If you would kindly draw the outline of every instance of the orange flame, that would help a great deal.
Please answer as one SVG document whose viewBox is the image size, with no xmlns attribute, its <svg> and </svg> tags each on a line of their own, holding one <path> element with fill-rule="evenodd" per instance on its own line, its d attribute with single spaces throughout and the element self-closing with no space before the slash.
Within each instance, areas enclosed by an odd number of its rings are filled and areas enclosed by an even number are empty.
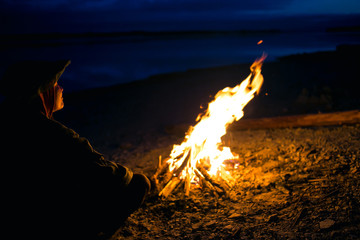
<svg viewBox="0 0 360 240">
<path fill-rule="evenodd" d="M 181 179 L 188 177 L 193 181 L 196 177 L 195 171 L 196 165 L 203 161 L 209 165 L 208 172 L 211 175 L 220 174 L 224 160 L 235 159 L 239 157 L 232 153 L 229 147 L 222 146 L 221 141 L 221 137 L 225 135 L 227 127 L 244 116 L 243 109 L 250 100 L 253 99 L 254 95 L 259 92 L 263 82 L 263 77 L 261 73 L 262 64 L 266 57 L 265 53 L 261 58 L 257 59 L 250 67 L 251 73 L 243 82 L 233 88 L 227 87 L 217 93 L 214 100 L 209 103 L 207 111 L 202 115 L 200 114 L 197 119 L 198 123 L 194 127 L 190 127 L 184 141 L 179 145 L 174 145 L 167 162 L 169 163 L 169 169 L 173 174 Z"/>
</svg>

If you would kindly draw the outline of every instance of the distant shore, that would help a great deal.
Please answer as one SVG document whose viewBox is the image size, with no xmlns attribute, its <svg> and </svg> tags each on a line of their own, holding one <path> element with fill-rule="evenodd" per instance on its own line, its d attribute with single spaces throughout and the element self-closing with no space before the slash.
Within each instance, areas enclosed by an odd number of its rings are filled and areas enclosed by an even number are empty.
<svg viewBox="0 0 360 240">
<path fill-rule="evenodd" d="M 88 32 L 76 33 L 56 32 L 42 33 L 20 34 L 0 34 L 0 42 L 5 43 L 9 43 L 12 41 L 23 41 L 21 42 L 36 40 L 59 40 L 63 39 L 100 38 L 106 38 L 121 37 L 132 36 L 163 37 L 176 36 L 174 37 L 189 36 L 196 36 L 201 35 L 201 36 L 224 35 L 238 35 L 261 34 L 276 34 L 288 31 L 277 29 L 260 29 L 256 30 L 244 29 L 240 29 L 238 30 L 200 30 L 178 31 L 131 31 L 109 32 Z M 358 26 L 349 26 L 326 28 L 325 27 L 324 32 L 360 32 L 360 25 Z"/>
<path fill-rule="evenodd" d="M 173 31 L 138 31 L 116 32 L 95 32 L 73 33 L 61 33 L 57 32 L 49 33 L 20 34 L 2 34 L 2 41 L 7 40 L 12 40 L 47 39 L 72 38 L 105 37 L 110 37 L 133 36 L 164 36 L 175 35 L 179 36 L 184 35 L 202 35 L 225 34 L 246 34 L 269 33 L 279 33 L 282 31 L 278 29 L 249 30 L 246 29 L 242 30 L 205 30 Z"/>
<path fill-rule="evenodd" d="M 223 35 L 243 35 L 266 34 L 277 34 L 283 32 L 278 29 L 265 29 L 263 30 L 252 30 L 212 31 L 206 31 L 202 30 L 196 31 L 140 31 L 118 32 L 95 32 L 73 33 L 46 33 L 24 34 L 0 34 L 0 41 L 1 45 L 0 48 L 19 47 L 34 47 L 55 46 L 59 46 L 73 44 L 85 44 L 108 43 L 116 42 L 116 38 L 126 37 L 133 38 L 142 37 L 171 38 L 194 37 L 200 36 L 203 37 L 207 37 Z M 73 43 L 69 40 L 75 41 Z"/>
</svg>

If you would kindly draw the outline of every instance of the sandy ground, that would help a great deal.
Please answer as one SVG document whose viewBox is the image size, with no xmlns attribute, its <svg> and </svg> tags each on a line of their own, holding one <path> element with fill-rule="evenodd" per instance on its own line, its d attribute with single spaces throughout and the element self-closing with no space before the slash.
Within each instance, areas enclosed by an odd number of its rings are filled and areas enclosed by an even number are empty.
<svg viewBox="0 0 360 240">
<path fill-rule="evenodd" d="M 232 182 L 233 186 L 227 191 L 228 197 L 223 194 L 215 195 L 208 189 L 194 188 L 188 197 L 184 197 L 183 187 L 178 189 L 164 201 L 153 197 L 139 210 L 132 215 L 119 229 L 112 239 L 280 239 L 358 239 L 360 235 L 360 200 L 359 189 L 360 179 L 359 175 L 360 141 L 360 126 L 341 126 L 335 127 L 231 131 L 224 140 L 233 151 L 240 156 L 239 160 L 228 164 L 228 169 L 233 177 Z M 146 152 L 138 148 L 131 157 L 120 150 L 114 157 L 120 159 L 126 158 L 133 161 L 133 169 L 149 174 L 153 173 L 156 163 L 155 159 L 160 155 L 168 154 L 169 149 L 164 143 L 164 147 L 158 147 Z"/>
<path fill-rule="evenodd" d="M 143 208 L 134 213 L 119 229 L 113 239 L 209 239 L 298 238 L 302 239 L 353 238 L 359 237 L 360 202 L 358 185 L 360 126 L 340 126 L 336 127 L 232 131 L 224 139 L 240 157 L 239 168 L 232 170 L 237 182 L 230 191 L 233 197 L 212 196 L 208 191 L 194 190 L 188 199 L 176 194 L 165 200 L 150 198 Z M 65 108 L 54 117 L 89 139 L 93 146 L 109 159 L 130 167 L 137 172 L 142 172 L 150 176 L 155 173 L 159 154 L 166 158 L 174 144 L 182 141 L 185 132 L 176 131 L 178 125 L 193 125 L 197 116 L 217 92 L 227 86 L 234 86 L 242 81 L 250 72 L 250 64 L 246 64 L 194 70 L 154 76 L 144 80 L 128 84 L 70 94 L 65 97 Z M 244 109 L 246 118 L 252 118 L 358 109 L 360 101 L 355 85 L 360 79 L 357 73 L 359 46 L 338 47 L 337 52 L 326 52 L 285 57 L 275 62 L 265 62 L 263 67 L 264 83 L 261 93 Z"/>
</svg>

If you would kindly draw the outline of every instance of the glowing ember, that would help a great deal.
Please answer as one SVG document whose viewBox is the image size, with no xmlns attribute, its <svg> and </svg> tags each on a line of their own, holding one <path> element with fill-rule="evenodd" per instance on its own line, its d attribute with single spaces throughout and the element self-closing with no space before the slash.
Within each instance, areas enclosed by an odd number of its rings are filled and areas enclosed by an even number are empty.
<svg viewBox="0 0 360 240">
<path fill-rule="evenodd" d="M 263 82 L 263 77 L 261 73 L 261 66 L 266 57 L 264 54 L 261 58 L 256 60 L 250 68 L 251 74 L 241 83 L 233 88 L 227 87 L 217 93 L 214 100 L 209 103 L 207 111 L 196 118 L 198 122 L 194 127 L 190 127 L 184 140 L 180 145 L 174 145 L 167 163 L 172 176 L 177 181 L 170 181 L 168 185 L 176 184 L 185 179 L 185 192 L 189 193 L 190 182 L 198 182 L 200 177 L 204 178 L 204 175 L 214 176 L 218 176 L 225 180 L 229 178 L 228 174 L 224 169 L 223 161 L 231 159 L 235 159 L 238 157 L 231 152 L 230 148 L 222 145 L 221 141 L 221 137 L 225 135 L 227 127 L 244 116 L 243 109 L 246 105 L 260 89 Z M 198 170 L 200 164 L 203 171 Z M 164 190 L 159 194 L 164 196 Z M 206 173 L 203 168 L 207 168 Z"/>
</svg>

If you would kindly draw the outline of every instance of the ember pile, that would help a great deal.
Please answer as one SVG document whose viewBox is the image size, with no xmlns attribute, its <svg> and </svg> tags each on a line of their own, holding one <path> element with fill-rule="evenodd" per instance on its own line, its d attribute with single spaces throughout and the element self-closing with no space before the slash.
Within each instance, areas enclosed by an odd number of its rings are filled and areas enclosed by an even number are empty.
<svg viewBox="0 0 360 240">
<path fill-rule="evenodd" d="M 134 213 L 115 235 L 113 239 L 177 239 L 277 239 L 286 238 L 311 239 L 356 238 L 360 233 L 360 125 L 352 126 L 258 130 L 237 131 L 233 130 L 224 137 L 230 148 L 240 157 L 232 163 L 237 166 L 232 169 L 230 173 L 236 180 L 235 185 L 228 189 L 228 196 L 214 196 L 210 189 L 194 188 L 189 197 L 185 197 L 182 191 L 175 192 L 166 199 L 161 201 L 156 198 L 150 199 L 143 208 Z M 158 136 L 158 141 L 143 139 L 143 145 L 154 146 L 150 152 L 140 148 L 126 154 L 127 158 L 135 162 L 134 169 L 152 175 L 156 170 L 156 156 L 167 154 L 171 147 L 170 143 L 177 140 L 173 136 Z"/>
</svg>

